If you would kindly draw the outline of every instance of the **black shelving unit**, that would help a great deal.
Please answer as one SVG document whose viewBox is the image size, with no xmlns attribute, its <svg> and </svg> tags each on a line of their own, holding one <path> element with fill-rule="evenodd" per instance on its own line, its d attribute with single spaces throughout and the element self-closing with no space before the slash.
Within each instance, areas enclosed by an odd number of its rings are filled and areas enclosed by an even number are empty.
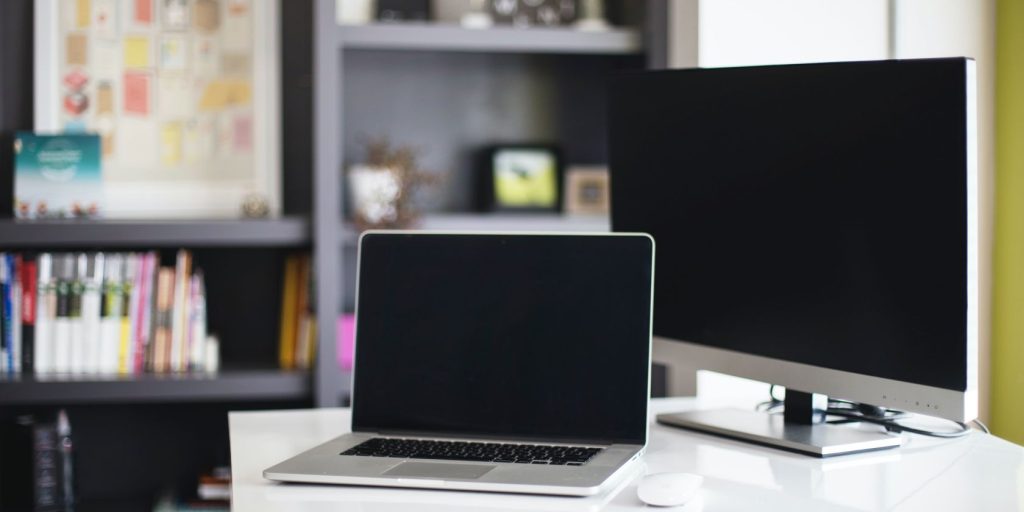
<svg viewBox="0 0 1024 512">
<path fill-rule="evenodd" d="M 240 402 L 278 400 L 305 401 L 311 398 L 311 384 L 309 371 L 284 371 L 276 369 L 249 369 L 245 370 L 223 370 L 214 374 L 196 373 L 172 374 L 146 374 L 126 376 L 55 375 L 39 376 L 5 376 L 0 379 L 0 406 L 27 405 L 42 405 L 160 403 Z"/>
<path fill-rule="evenodd" d="M 122 220 L 80 221 L 68 220 L 22 221 L 11 219 L 0 220 L 0 244 L 6 249 L 29 248 L 134 247 L 166 248 L 199 246 L 206 247 L 301 247 L 311 244 L 310 223 L 305 216 L 286 216 L 272 219 L 206 220 L 171 221 L 167 220 L 136 221 Z"/>
</svg>

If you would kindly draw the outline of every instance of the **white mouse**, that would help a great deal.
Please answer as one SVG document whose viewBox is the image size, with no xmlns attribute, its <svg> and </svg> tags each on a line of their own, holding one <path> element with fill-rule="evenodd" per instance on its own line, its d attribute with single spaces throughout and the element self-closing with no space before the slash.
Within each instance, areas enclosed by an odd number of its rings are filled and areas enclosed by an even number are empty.
<svg viewBox="0 0 1024 512">
<path fill-rule="evenodd" d="M 658 506 L 680 506 L 684 505 L 696 496 L 703 482 L 703 477 L 696 474 L 667 472 L 651 474 L 644 476 L 639 483 L 637 493 L 640 500 L 649 505 Z"/>
</svg>

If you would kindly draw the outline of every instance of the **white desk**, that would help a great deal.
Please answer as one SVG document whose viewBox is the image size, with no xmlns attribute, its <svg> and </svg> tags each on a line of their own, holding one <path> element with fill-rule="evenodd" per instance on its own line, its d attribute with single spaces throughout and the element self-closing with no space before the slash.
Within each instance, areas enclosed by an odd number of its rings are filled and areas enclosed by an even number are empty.
<svg viewBox="0 0 1024 512">
<path fill-rule="evenodd" d="M 647 472 L 684 471 L 704 475 L 703 512 L 764 510 L 811 511 L 893 510 L 1024 511 L 1024 448 L 992 436 L 976 433 L 964 439 L 944 440 L 907 436 L 904 448 L 823 460 L 653 424 L 645 463 Z M 597 497 L 575 498 L 422 490 L 281 484 L 262 479 L 262 469 L 349 430 L 349 409 L 306 410 L 230 413 L 229 417 L 233 482 L 233 509 L 248 512 L 273 511 L 416 511 L 521 510 L 556 511 L 597 510 L 620 511 L 645 508 L 636 497 L 636 481 L 640 473 L 628 477 L 615 488 Z M 652 414 L 695 407 L 695 399 L 654 399 L 651 404 Z M 695 508 L 688 506 L 673 510 L 689 512 Z"/>
</svg>

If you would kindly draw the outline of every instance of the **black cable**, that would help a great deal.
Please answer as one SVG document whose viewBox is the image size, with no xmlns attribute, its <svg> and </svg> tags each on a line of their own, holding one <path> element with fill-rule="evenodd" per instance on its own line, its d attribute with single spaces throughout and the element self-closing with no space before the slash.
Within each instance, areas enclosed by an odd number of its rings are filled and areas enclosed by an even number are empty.
<svg viewBox="0 0 1024 512">
<path fill-rule="evenodd" d="M 899 433 L 905 432 L 925 436 L 941 438 L 958 438 L 968 435 L 972 429 L 967 424 L 950 420 L 962 429 L 955 431 L 932 431 L 908 426 L 898 423 L 900 419 L 909 418 L 909 414 L 903 411 L 875 406 L 847 400 L 829 398 L 829 405 L 826 410 L 826 416 L 837 416 L 844 419 L 831 421 L 828 423 L 848 423 L 857 421 L 879 425 L 885 428 L 888 432 Z M 774 392 L 776 385 L 771 385 L 769 390 L 770 400 L 757 405 L 757 410 L 762 410 L 769 413 L 784 405 L 784 401 L 775 397 Z M 977 420 L 973 420 L 983 432 L 988 433 L 987 426 Z"/>
</svg>

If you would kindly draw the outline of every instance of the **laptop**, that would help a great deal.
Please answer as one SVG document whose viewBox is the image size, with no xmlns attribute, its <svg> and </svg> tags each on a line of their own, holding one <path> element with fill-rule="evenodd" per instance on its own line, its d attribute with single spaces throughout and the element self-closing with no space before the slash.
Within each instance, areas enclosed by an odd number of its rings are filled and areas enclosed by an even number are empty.
<svg viewBox="0 0 1024 512">
<path fill-rule="evenodd" d="M 629 472 L 644 450 L 647 438 L 653 283 L 654 240 L 646 234 L 555 234 L 368 231 L 360 237 L 357 275 L 355 368 L 353 376 L 351 432 L 264 470 L 264 477 L 276 481 L 587 496 L 594 495 Z"/>
</svg>

